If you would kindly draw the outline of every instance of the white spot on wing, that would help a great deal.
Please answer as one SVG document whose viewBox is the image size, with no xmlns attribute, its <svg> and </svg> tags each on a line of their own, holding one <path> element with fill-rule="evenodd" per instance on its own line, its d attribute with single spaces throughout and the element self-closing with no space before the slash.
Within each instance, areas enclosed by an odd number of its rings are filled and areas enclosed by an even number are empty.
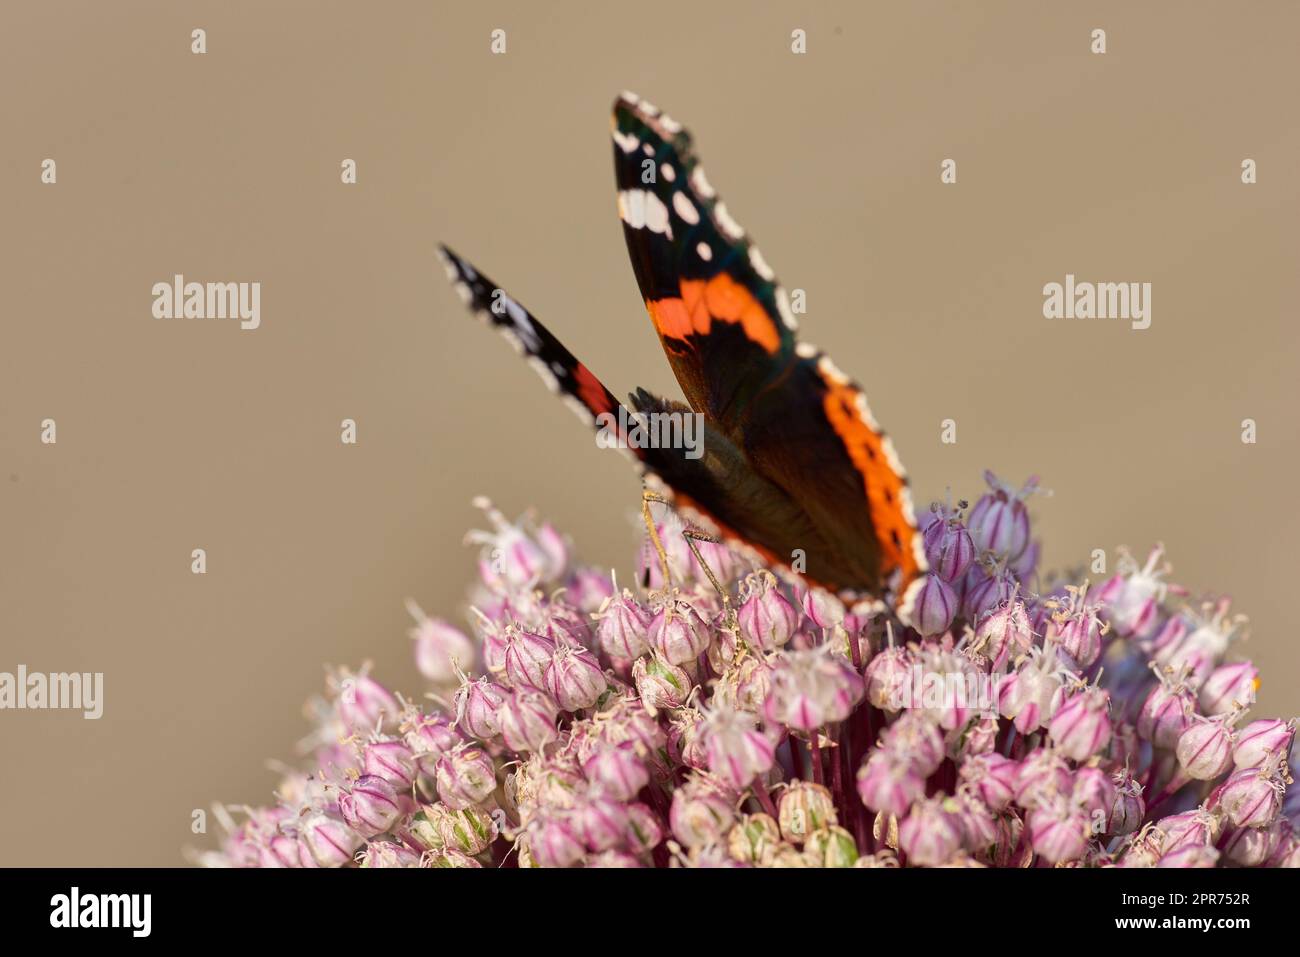
<svg viewBox="0 0 1300 957">
<path fill-rule="evenodd" d="M 663 163 L 660 166 L 660 172 L 665 181 L 672 183 L 675 180 L 676 174 L 674 169 L 671 164 Z"/>
<path fill-rule="evenodd" d="M 878 423 L 871 411 L 867 402 L 865 394 L 859 391 L 856 397 L 855 404 L 860 417 L 872 430 L 878 433 L 881 431 Z M 901 475 L 901 467 L 894 469 Z M 885 441 L 888 442 L 888 437 L 885 437 Z"/>
<path fill-rule="evenodd" d="M 782 321 L 789 330 L 797 330 L 798 326 L 797 320 L 791 310 L 788 295 L 784 288 L 777 286 L 775 293 L 775 300 L 777 305 L 778 313 Z"/>
<path fill-rule="evenodd" d="M 722 230 L 733 240 L 739 240 L 744 238 L 744 231 L 729 214 L 724 203 L 718 202 L 714 208 L 714 213 Z"/>
<path fill-rule="evenodd" d="M 562 398 L 566 405 L 586 424 L 591 425 L 595 423 L 595 419 L 592 413 L 581 401 L 571 394 L 565 394 Z"/>
<path fill-rule="evenodd" d="M 634 134 L 624 133 L 615 129 L 612 133 L 613 140 L 624 153 L 633 153 L 641 142 Z"/>
<path fill-rule="evenodd" d="M 834 364 L 828 356 L 822 355 L 818 361 L 818 369 L 825 378 L 837 386 L 848 384 L 848 379 Z"/>
<path fill-rule="evenodd" d="M 687 196 L 682 192 L 678 191 L 673 194 L 673 203 L 674 209 L 682 220 L 691 225 L 697 224 L 700 218 L 698 212 Z"/>
<path fill-rule="evenodd" d="M 882 437 L 882 447 L 887 461 L 893 471 L 901 477 L 905 477 L 906 473 L 905 469 L 900 460 L 890 437 L 886 435 Z"/>
<path fill-rule="evenodd" d="M 756 246 L 751 245 L 748 250 L 750 263 L 761 278 L 769 282 L 775 279 L 775 275 L 770 267 L 764 259 Z"/>
<path fill-rule="evenodd" d="M 544 362 L 539 358 L 535 356 L 529 356 L 529 362 L 537 372 L 551 392 L 560 392 L 559 383 L 555 376 Z"/>
<path fill-rule="evenodd" d="M 656 195 L 644 190 L 626 190 L 619 193 L 618 198 L 620 217 L 626 224 L 635 229 L 645 228 L 655 233 L 665 234 L 671 240 L 672 234 L 667 207 Z"/>
<path fill-rule="evenodd" d="M 702 166 L 698 165 L 693 169 L 690 178 L 691 184 L 698 194 L 705 199 L 712 199 L 716 197 L 716 193 L 707 180 Z"/>
<path fill-rule="evenodd" d="M 815 358 L 818 353 L 817 347 L 807 342 L 799 342 L 796 346 L 796 353 L 800 358 L 809 359 Z"/>
<path fill-rule="evenodd" d="M 705 242 L 701 241 L 696 247 L 696 251 L 700 258 L 706 262 L 711 260 L 713 255 L 711 247 Z"/>
</svg>

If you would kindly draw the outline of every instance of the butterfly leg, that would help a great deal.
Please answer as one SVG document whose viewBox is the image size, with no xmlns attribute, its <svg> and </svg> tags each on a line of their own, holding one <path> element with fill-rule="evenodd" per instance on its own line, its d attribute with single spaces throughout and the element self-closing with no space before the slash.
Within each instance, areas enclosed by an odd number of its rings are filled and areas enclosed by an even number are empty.
<svg viewBox="0 0 1300 957">
<path fill-rule="evenodd" d="M 689 548 L 711 584 L 720 596 L 723 608 L 725 626 L 729 628 L 737 624 L 735 620 L 735 612 L 731 604 L 728 590 L 721 585 L 715 574 L 698 549 L 697 542 L 705 542 L 713 544 L 723 544 L 722 539 L 692 528 L 685 528 L 682 534 Z"/>
<path fill-rule="evenodd" d="M 651 513 L 650 506 L 651 502 L 666 505 L 671 505 L 668 499 L 643 487 L 642 500 L 642 513 L 648 534 L 658 557 L 662 578 L 662 583 L 665 590 L 670 588 L 670 576 L 667 555 L 657 530 L 657 526 Z M 643 580 L 643 587 L 649 587 L 650 573 L 648 565 Z"/>
</svg>

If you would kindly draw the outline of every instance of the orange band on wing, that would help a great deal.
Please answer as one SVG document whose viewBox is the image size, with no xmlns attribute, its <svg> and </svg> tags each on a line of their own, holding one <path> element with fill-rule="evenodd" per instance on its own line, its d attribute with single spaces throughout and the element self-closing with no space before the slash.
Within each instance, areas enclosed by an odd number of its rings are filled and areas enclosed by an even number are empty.
<svg viewBox="0 0 1300 957">
<path fill-rule="evenodd" d="M 683 339 L 692 334 L 708 335 L 714 320 L 740 324 L 749 339 L 757 343 L 770 354 L 775 354 L 779 346 L 780 336 L 771 316 L 746 287 L 732 279 L 728 273 L 721 273 L 709 280 L 681 280 L 681 296 L 646 301 L 647 309 L 656 328 L 663 337 Z"/>
<path fill-rule="evenodd" d="M 614 405 L 607 390 L 585 365 L 579 364 L 573 370 L 572 376 L 576 382 L 576 391 L 579 398 L 587 408 L 597 415 L 613 412 Z"/>
<path fill-rule="evenodd" d="M 858 390 L 850 385 L 826 381 L 825 412 L 856 468 L 863 477 L 872 522 L 885 559 L 885 573 L 897 568 L 902 570 L 905 584 L 915 578 L 919 572 L 911 540 L 916 531 L 904 514 L 903 498 L 906 486 L 903 478 L 895 472 L 885 453 L 881 436 L 863 420 L 857 409 Z"/>
</svg>

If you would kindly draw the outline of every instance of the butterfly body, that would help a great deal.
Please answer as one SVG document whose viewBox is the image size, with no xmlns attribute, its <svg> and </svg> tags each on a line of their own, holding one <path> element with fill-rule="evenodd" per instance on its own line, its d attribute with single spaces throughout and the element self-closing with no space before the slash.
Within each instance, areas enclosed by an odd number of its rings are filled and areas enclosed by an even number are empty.
<svg viewBox="0 0 1300 957">
<path fill-rule="evenodd" d="M 632 265 L 648 314 L 688 403 L 685 407 L 640 390 L 630 397 L 631 413 L 697 413 L 704 419 L 703 454 L 695 458 L 679 447 L 630 448 L 648 479 L 724 537 L 849 599 L 906 592 L 927 569 L 905 475 L 890 442 L 872 418 L 862 392 L 816 348 L 798 340 L 788 298 L 757 250 L 718 199 L 695 156 L 690 135 L 656 108 L 626 93 L 615 102 L 612 126 L 619 212 Z M 590 423 L 609 422 L 621 403 L 528 312 L 461 258 L 444 249 L 449 275 L 473 309 L 512 338 L 554 388 Z"/>
</svg>

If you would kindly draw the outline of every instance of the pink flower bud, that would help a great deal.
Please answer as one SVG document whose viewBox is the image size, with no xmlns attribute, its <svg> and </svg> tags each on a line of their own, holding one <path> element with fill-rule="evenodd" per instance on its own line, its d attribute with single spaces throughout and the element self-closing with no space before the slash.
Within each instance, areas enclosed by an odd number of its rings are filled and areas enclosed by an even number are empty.
<svg viewBox="0 0 1300 957">
<path fill-rule="evenodd" d="M 454 702 L 457 726 L 463 728 L 473 737 L 486 741 L 496 736 L 500 731 L 498 713 L 507 695 L 506 690 L 484 677 L 473 680 L 464 680 L 454 695 Z"/>
<path fill-rule="evenodd" d="M 1233 825 L 1240 827 L 1266 827 L 1275 821 L 1280 810 L 1282 796 L 1285 790 L 1285 782 L 1281 772 L 1269 765 L 1259 768 L 1251 768 L 1234 771 L 1219 791 L 1218 801 Z"/>
<path fill-rule="evenodd" d="M 755 715 L 723 706 L 710 710 L 706 715 L 700 732 L 709 770 L 723 783 L 737 791 L 749 785 L 755 777 L 766 773 L 774 765 L 775 751 L 773 743 L 766 734 L 758 730 Z"/>
<path fill-rule="evenodd" d="M 423 857 L 423 867 L 430 868 L 452 868 L 456 869 L 469 868 L 481 868 L 482 864 L 475 859 L 453 848 L 445 847 L 427 852 Z"/>
<path fill-rule="evenodd" d="M 1185 682 L 1170 680 L 1164 672 L 1157 672 L 1161 682 L 1150 692 L 1139 713 L 1137 724 L 1137 733 L 1157 747 L 1174 748 L 1183 733 L 1191 724 L 1196 711 L 1195 696 Z"/>
<path fill-rule="evenodd" d="M 781 844 L 779 825 L 769 814 L 758 813 L 744 816 L 730 832 L 727 841 L 728 852 L 732 859 L 742 863 L 766 866 L 771 864 Z"/>
<path fill-rule="evenodd" d="M 1284 818 L 1273 826 L 1279 833 L 1273 849 L 1268 859 L 1264 862 L 1264 866 L 1274 868 L 1300 868 L 1300 838 L 1291 822 Z"/>
<path fill-rule="evenodd" d="M 658 816 L 645 804 L 638 802 L 627 804 L 628 826 L 624 839 L 635 853 L 649 853 L 662 841 L 663 833 Z"/>
<path fill-rule="evenodd" d="M 569 562 L 570 546 L 566 537 L 562 534 L 549 522 L 545 522 L 534 531 L 534 539 L 538 546 L 546 556 L 549 563 L 548 571 L 551 580 L 558 580 Z"/>
<path fill-rule="evenodd" d="M 686 700 L 693 685 L 689 675 L 681 668 L 667 662 L 656 651 L 649 656 L 638 658 L 633 666 L 632 676 L 637 691 L 645 707 L 653 712 L 663 709 L 670 710 L 680 707 Z"/>
<path fill-rule="evenodd" d="M 344 670 L 331 677 L 331 683 L 338 695 L 335 703 L 336 713 L 347 729 L 357 732 L 366 733 L 378 730 L 391 730 L 395 725 L 400 714 L 400 706 L 395 696 L 382 685 L 369 676 L 363 668 L 361 673 L 354 674 Z"/>
<path fill-rule="evenodd" d="M 1057 799 L 1069 796 L 1073 789 L 1073 780 L 1066 762 L 1052 750 L 1038 749 L 1033 751 L 1020 763 L 1017 773 L 1015 788 L 1015 800 L 1021 807 L 1032 808 L 1059 803 Z"/>
<path fill-rule="evenodd" d="M 667 753 L 670 761 L 697 770 L 707 771 L 707 755 L 700 732 L 703 726 L 703 715 L 695 706 L 687 706 L 675 710 L 669 719 L 669 728 L 666 739 Z"/>
<path fill-rule="evenodd" d="M 942 634 L 950 627 L 958 609 L 957 598 L 951 586 L 936 574 L 926 575 L 916 594 L 910 617 L 910 623 L 923 636 L 930 636 Z"/>
<path fill-rule="evenodd" d="M 417 776 L 416 757 L 409 744 L 403 739 L 383 736 L 364 745 L 362 765 L 365 774 L 377 776 L 387 781 L 398 792 L 410 791 Z"/>
<path fill-rule="evenodd" d="M 1066 618 L 1058 624 L 1057 640 L 1061 649 L 1066 652 L 1081 669 L 1086 669 L 1096 661 L 1101 653 L 1104 627 L 1098 616 L 1096 606 L 1087 606 Z"/>
<path fill-rule="evenodd" d="M 593 753 L 583 764 L 583 771 L 596 793 L 607 795 L 617 800 L 630 801 L 649 783 L 649 774 L 644 762 L 636 753 L 634 745 L 628 744 L 601 748 Z"/>
<path fill-rule="evenodd" d="M 1071 798 L 1071 802 L 1074 808 L 1083 812 L 1090 822 L 1091 833 L 1100 834 L 1105 832 L 1109 825 L 1117 796 L 1117 790 L 1109 774 L 1099 768 L 1093 767 L 1084 767 L 1075 772 Z"/>
<path fill-rule="evenodd" d="M 586 614 L 596 613 L 608 599 L 614 595 L 614 588 L 609 577 L 595 568 L 583 566 L 575 569 L 566 587 L 566 593 L 581 613 Z"/>
<path fill-rule="evenodd" d="M 1109 693 L 1098 688 L 1087 688 L 1066 699 L 1057 709 L 1050 722 L 1049 731 L 1053 741 L 1063 754 L 1078 762 L 1083 762 L 1106 747 L 1111 738 L 1111 725 L 1109 716 L 1110 698 Z"/>
<path fill-rule="evenodd" d="M 936 866 L 948 863 L 962 846 L 963 832 L 959 818 L 945 807 L 946 802 L 934 799 L 916 801 L 898 827 L 899 847 L 907 855 L 908 863 L 920 866 Z"/>
<path fill-rule="evenodd" d="M 1289 754 L 1294 737 L 1296 723 L 1294 719 L 1286 722 L 1279 719 L 1265 719 L 1249 723 L 1238 733 L 1233 753 L 1233 761 L 1237 768 L 1257 768 L 1272 760 L 1285 760 Z"/>
<path fill-rule="evenodd" d="M 1162 856 L 1155 866 L 1162 868 L 1215 868 L 1220 855 L 1214 847 L 1209 846 L 1188 844 Z"/>
<path fill-rule="evenodd" d="M 579 801 L 572 810 L 570 819 L 575 833 L 590 850 L 598 852 L 608 850 L 623 844 L 630 822 L 627 810 L 623 804 L 613 799 L 596 796 Z"/>
<path fill-rule="evenodd" d="M 547 693 L 531 688 L 520 688 L 504 700 L 498 713 L 498 719 L 502 736 L 507 747 L 516 752 L 540 752 L 550 743 L 558 738 L 556 723 L 558 711 L 555 703 Z"/>
<path fill-rule="evenodd" d="M 963 580 L 964 588 L 960 604 L 963 615 L 971 622 L 978 624 L 985 616 L 1014 599 L 1017 588 L 1016 580 L 1004 569 L 997 569 L 991 573 L 979 564 L 973 564 Z"/>
<path fill-rule="evenodd" d="M 949 757 L 958 763 L 970 757 L 995 750 L 1000 732 L 999 720 L 996 714 L 985 714 L 964 725 L 950 729 L 945 739 L 945 748 Z"/>
<path fill-rule="evenodd" d="M 1150 554 L 1144 567 L 1139 568 L 1130 556 L 1122 554 L 1117 574 L 1103 584 L 1098 594 L 1106 618 L 1113 626 L 1120 637 L 1141 640 L 1149 639 L 1160 623 L 1160 604 L 1168 589 L 1161 579 L 1169 567 L 1157 567 L 1163 556 L 1163 547 L 1157 546 Z"/>
<path fill-rule="evenodd" d="M 415 659 L 417 668 L 421 674 L 435 684 L 448 685 L 456 681 L 460 671 L 471 669 L 475 658 L 474 646 L 470 639 L 461 631 L 443 620 L 428 618 L 413 601 L 407 601 L 407 607 L 417 624 L 408 632 L 415 644 Z"/>
<path fill-rule="evenodd" d="M 811 834 L 838 823 L 833 796 L 825 786 L 796 779 L 781 794 L 778 804 L 778 820 L 780 831 L 785 840 L 793 844 L 802 844 Z"/>
<path fill-rule="evenodd" d="M 1199 703 L 1204 713 L 1211 716 L 1225 714 L 1238 708 L 1247 708 L 1254 704 L 1259 683 L 1259 672 L 1249 660 L 1222 665 L 1211 673 L 1199 690 Z"/>
<path fill-rule="evenodd" d="M 692 605 L 682 601 L 674 601 L 665 605 L 654 617 L 648 629 L 648 642 L 667 662 L 677 665 L 695 661 L 707 648 L 712 638 L 708 625 Z"/>
<path fill-rule="evenodd" d="M 611 850 L 594 855 L 588 858 L 585 867 L 594 869 L 639 868 L 645 866 L 637 858 L 624 851 Z"/>
<path fill-rule="evenodd" d="M 1030 537 L 1029 517 L 1023 501 L 1037 489 L 1037 477 L 1031 477 L 1019 491 L 998 479 L 992 472 L 986 471 L 985 478 L 992 490 L 981 497 L 970 514 L 968 523 L 975 546 L 982 551 L 990 551 L 1010 559 L 1018 558 L 1028 546 Z"/>
<path fill-rule="evenodd" d="M 842 623 L 847 615 L 843 604 L 837 597 L 818 587 L 809 587 L 803 589 L 799 597 L 803 611 L 815 626 L 822 629 L 833 628 Z"/>
<path fill-rule="evenodd" d="M 911 674 L 912 662 L 910 653 L 906 648 L 890 646 L 871 659 L 864 672 L 866 698 L 872 706 L 882 710 L 897 710 L 903 694 L 903 690 L 912 680 Z"/>
<path fill-rule="evenodd" d="M 421 866 L 421 854 L 404 845 L 390 842 L 379 841 L 367 844 L 359 865 L 364 868 L 417 868 Z"/>
<path fill-rule="evenodd" d="M 1065 801 L 1057 801 L 1029 810 L 1027 824 L 1030 843 L 1035 852 L 1051 863 L 1058 863 L 1077 859 L 1084 854 L 1091 831 L 1089 819 L 1083 812 L 1072 808 Z"/>
<path fill-rule="evenodd" d="M 533 860 L 538 866 L 563 868 L 572 866 L 581 860 L 586 849 L 574 829 L 568 822 L 556 815 L 548 815 L 534 821 L 528 832 L 527 843 Z"/>
<path fill-rule="evenodd" d="M 497 827 L 488 811 L 479 807 L 470 807 L 454 811 L 441 803 L 422 808 L 412 826 L 412 831 L 430 846 L 451 848 L 471 856 L 478 855 L 488 848 L 497 835 Z"/>
<path fill-rule="evenodd" d="M 305 818 L 299 826 L 300 840 L 310 855 L 312 863 L 320 867 L 340 867 L 352 862 L 354 853 L 364 842 L 364 838 L 340 819 L 326 813 L 316 812 Z"/>
<path fill-rule="evenodd" d="M 1190 778 L 1206 781 L 1213 780 L 1231 768 L 1234 743 L 1233 734 L 1226 721 L 1198 718 L 1181 735 L 1176 746 L 1176 755 L 1183 770 Z"/>
<path fill-rule="evenodd" d="M 735 821 L 736 815 L 733 799 L 719 790 L 696 779 L 689 779 L 688 783 L 675 791 L 670 810 L 670 823 L 674 836 L 684 845 L 689 848 L 719 843 Z"/>
<path fill-rule="evenodd" d="M 743 637 L 755 648 L 764 652 L 773 651 L 788 642 L 796 630 L 799 615 L 793 605 L 780 593 L 775 576 L 768 572 L 759 572 L 747 577 L 741 587 L 744 598 L 737 612 L 739 626 Z"/>
<path fill-rule="evenodd" d="M 1218 835 L 1219 823 L 1215 815 L 1201 807 L 1192 810 L 1163 818 L 1158 823 L 1159 830 L 1164 835 L 1160 848 L 1161 854 L 1169 854 L 1185 846 L 1206 846 L 1214 843 Z"/>
<path fill-rule="evenodd" d="M 980 623 L 976 630 L 975 647 L 990 658 L 992 670 L 998 671 L 1007 663 L 1027 653 L 1033 644 L 1034 637 L 1026 606 L 1018 598 L 994 609 Z"/>
<path fill-rule="evenodd" d="M 900 817 L 907 813 L 909 808 L 925 795 L 925 778 L 916 772 L 907 758 L 887 751 L 877 750 L 871 753 L 857 774 L 856 783 L 859 796 L 865 806 L 873 811 L 882 812 Z"/>
<path fill-rule="evenodd" d="M 987 752 L 967 758 L 960 766 L 960 779 L 993 811 L 1001 811 L 1011 802 L 1016 784 L 1019 766 L 1016 762 L 994 752 Z"/>
<path fill-rule="evenodd" d="M 973 854 L 985 855 L 999 840 L 999 823 L 992 810 L 969 791 L 960 791 L 945 803 L 948 808 L 956 817 L 962 832 L 962 845 Z"/>
<path fill-rule="evenodd" d="M 466 542 L 483 545 L 479 560 L 480 574 L 485 584 L 496 592 L 526 589 L 543 582 L 557 581 L 563 576 L 567 552 L 560 537 L 549 525 L 540 531 L 533 531 L 525 520 L 513 525 L 485 498 L 475 499 L 475 506 L 483 509 L 494 527 L 493 532 L 475 531 L 466 536 Z"/>
<path fill-rule="evenodd" d="M 1222 851 L 1228 859 L 1239 866 L 1248 867 L 1256 867 L 1262 865 L 1270 857 L 1277 845 L 1281 834 L 1279 827 L 1276 823 L 1268 828 L 1258 828 L 1248 827 L 1235 829 L 1227 835 Z"/>
<path fill-rule="evenodd" d="M 621 595 L 606 602 L 597 614 L 596 635 L 602 649 L 612 658 L 632 660 L 640 657 L 650 650 L 647 634 L 653 615 L 625 589 Z"/>
<path fill-rule="evenodd" d="M 565 646 L 558 649 L 545 669 L 544 676 L 545 687 L 563 711 L 573 712 L 594 706 L 607 687 L 604 674 L 594 656 L 584 649 Z"/>
<path fill-rule="evenodd" d="M 943 738 L 935 724 L 924 713 L 914 710 L 910 710 L 902 713 L 894 723 L 885 728 L 880 737 L 879 748 L 907 762 L 913 771 L 923 778 L 930 776 L 941 764 L 945 755 Z"/>
<path fill-rule="evenodd" d="M 551 639 L 559 647 L 570 646 L 581 649 L 594 647 L 591 629 L 586 621 L 576 610 L 564 603 L 562 596 L 557 595 L 546 608 L 540 630 L 544 637 Z"/>
<path fill-rule="evenodd" d="M 464 742 L 464 738 L 448 721 L 444 716 L 437 714 L 424 715 L 413 709 L 405 716 L 401 729 L 406 742 L 411 749 L 421 774 L 432 775 L 437 761 L 446 751 L 454 749 Z"/>
<path fill-rule="evenodd" d="M 495 768 L 491 759 L 485 751 L 476 747 L 462 747 L 444 754 L 436 765 L 436 779 L 439 796 L 446 805 L 455 811 L 485 800 L 496 788 Z"/>
<path fill-rule="evenodd" d="M 863 680 L 846 660 L 825 651 L 823 647 L 806 651 L 787 651 L 779 659 L 771 674 L 771 690 L 764 707 L 765 716 L 770 720 L 800 730 L 808 731 L 832 722 L 844 720 L 863 697 L 865 689 Z"/>
<path fill-rule="evenodd" d="M 364 837 L 369 838 L 387 831 L 401 815 L 397 792 L 386 780 L 374 775 L 363 775 L 340 794 L 338 800 L 339 809 L 346 824 Z"/>
<path fill-rule="evenodd" d="M 1041 552 L 1041 542 L 1033 540 L 1019 557 L 1011 561 L 1008 567 L 1013 576 L 1020 582 L 1030 582 L 1037 570 Z"/>
<path fill-rule="evenodd" d="M 976 551 L 971 535 L 959 518 L 960 508 L 952 511 L 935 506 L 935 518 L 924 528 L 923 541 L 927 559 L 932 571 L 947 582 L 955 582 L 963 576 L 974 559 Z"/>
<path fill-rule="evenodd" d="M 1113 836 L 1120 836 L 1132 833 L 1140 827 L 1146 812 L 1146 805 L 1142 795 L 1142 787 L 1126 769 L 1117 775 L 1116 798 L 1111 813 L 1107 832 Z"/>
<path fill-rule="evenodd" d="M 1130 839 L 1119 860 L 1119 866 L 1127 868 L 1145 868 L 1154 867 L 1162 853 L 1163 832 L 1153 824 L 1148 824 Z"/>
<path fill-rule="evenodd" d="M 508 629 L 504 661 L 505 673 L 512 685 L 545 689 L 544 676 L 545 670 L 556 650 L 555 644 L 551 639 L 513 627 Z"/>
</svg>

